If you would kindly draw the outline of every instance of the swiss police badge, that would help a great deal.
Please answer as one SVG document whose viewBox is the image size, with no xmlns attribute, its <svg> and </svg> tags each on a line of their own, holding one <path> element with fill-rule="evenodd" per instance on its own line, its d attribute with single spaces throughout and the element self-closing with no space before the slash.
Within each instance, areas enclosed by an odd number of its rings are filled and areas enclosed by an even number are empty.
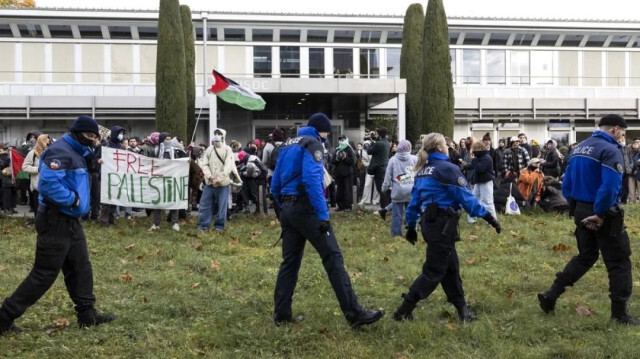
<svg viewBox="0 0 640 359">
<path fill-rule="evenodd" d="M 317 162 L 321 162 L 323 160 L 324 156 L 322 151 L 320 151 L 318 150 L 314 152 L 314 158 Z"/>
</svg>

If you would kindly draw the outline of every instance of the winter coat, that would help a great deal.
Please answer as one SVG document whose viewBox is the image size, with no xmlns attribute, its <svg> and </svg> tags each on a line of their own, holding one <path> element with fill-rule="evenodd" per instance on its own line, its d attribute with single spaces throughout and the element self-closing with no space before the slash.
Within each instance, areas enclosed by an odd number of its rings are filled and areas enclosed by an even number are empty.
<svg viewBox="0 0 640 359">
<path fill-rule="evenodd" d="M 222 141 L 220 147 L 216 147 L 216 144 L 210 146 L 206 149 L 200 165 L 204 174 L 205 184 L 217 187 L 227 186 L 231 183 L 230 176 L 231 173 L 237 173 L 235 163 L 233 156 L 233 152 L 230 146 L 226 145 L 224 141 L 227 132 L 218 128 L 223 135 Z M 214 184 L 211 181 L 212 176 L 216 179 L 218 183 Z"/>
<path fill-rule="evenodd" d="M 344 150 L 340 151 L 336 151 L 334 155 L 332 160 L 334 165 L 333 176 L 336 177 L 348 177 L 353 175 L 353 169 L 355 164 L 356 158 L 355 153 L 351 147 L 347 146 Z"/>
<path fill-rule="evenodd" d="M 390 145 L 388 141 L 384 139 L 379 139 L 371 146 L 367 149 L 367 153 L 372 156 L 367 171 L 368 174 L 374 174 L 380 167 L 384 168 L 387 166 L 389 155 L 390 149 Z"/>
<path fill-rule="evenodd" d="M 531 167 L 527 167 L 521 171 L 518 180 L 518 187 L 519 191 L 523 194 L 526 199 L 529 199 L 534 188 L 536 185 L 535 200 L 536 202 L 540 200 L 542 192 L 544 175 L 542 173 L 534 171 Z"/>
<path fill-rule="evenodd" d="M 471 162 L 473 170 L 473 175 L 471 181 L 472 184 L 484 183 L 495 180 L 495 173 L 493 167 L 493 162 L 490 155 L 488 150 L 484 151 L 474 151 L 473 153 L 475 157 Z"/>
<path fill-rule="evenodd" d="M 119 126 L 113 126 L 110 133 L 108 145 L 109 148 L 119 149 L 123 150 L 126 149 L 122 146 L 121 141 L 118 140 L 117 137 L 120 132 L 124 132 L 124 128 L 123 128 Z"/>
<path fill-rule="evenodd" d="M 31 149 L 25 158 L 22 166 L 22 170 L 30 175 L 30 191 L 38 190 L 37 186 L 39 178 L 39 165 L 40 161 L 38 156 L 35 153 L 35 149 Z"/>
<path fill-rule="evenodd" d="M 387 166 L 382 189 L 384 191 L 391 189 L 391 198 L 392 202 L 409 202 L 411 199 L 411 193 L 414 182 L 414 175 L 413 168 L 417 161 L 417 157 L 407 152 L 397 152 L 389 161 Z"/>
<path fill-rule="evenodd" d="M 555 147 L 551 147 L 546 153 L 545 162 L 541 164 L 541 170 L 543 171 L 544 175 L 553 177 L 558 178 L 560 175 L 560 166 L 561 160 L 560 156 L 561 156 Z"/>
</svg>

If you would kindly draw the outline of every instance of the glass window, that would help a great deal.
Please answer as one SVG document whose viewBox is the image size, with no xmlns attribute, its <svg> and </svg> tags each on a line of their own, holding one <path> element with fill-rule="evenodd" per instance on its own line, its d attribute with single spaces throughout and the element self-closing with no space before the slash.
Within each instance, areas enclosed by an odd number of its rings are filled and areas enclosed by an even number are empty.
<svg viewBox="0 0 640 359">
<path fill-rule="evenodd" d="M 79 25 L 78 27 L 80 32 L 81 38 L 103 38 L 102 32 L 100 26 L 86 25 Z"/>
<path fill-rule="evenodd" d="M 616 35 L 615 37 L 614 35 L 609 45 L 609 47 L 626 47 L 626 46 L 630 40 L 630 35 Z"/>
<path fill-rule="evenodd" d="M 35 24 L 30 24 L 26 25 L 24 24 L 20 24 L 19 23 L 18 28 L 22 37 L 27 37 L 42 38 L 43 34 L 40 25 Z"/>
<path fill-rule="evenodd" d="M 537 45 L 538 46 L 555 46 L 556 43 L 560 35 L 556 34 L 542 34 L 539 39 Z"/>
<path fill-rule="evenodd" d="M 300 71 L 300 48 L 296 46 L 281 46 L 280 49 L 280 71 L 283 77 L 299 77 Z"/>
<path fill-rule="evenodd" d="M 379 49 L 360 49 L 360 74 L 362 78 L 379 78 Z"/>
<path fill-rule="evenodd" d="M 335 30 L 334 37 L 334 42 L 339 43 L 352 43 L 354 37 L 355 31 L 339 30 Z"/>
<path fill-rule="evenodd" d="M 590 35 L 585 45 L 587 47 L 602 47 L 608 36 L 606 35 Z"/>
<path fill-rule="evenodd" d="M 546 84 L 553 84 L 553 52 L 549 51 L 531 51 L 531 71 L 532 83 L 533 85 Z"/>
<path fill-rule="evenodd" d="M 333 72 L 336 77 L 346 77 L 352 73 L 353 65 L 353 50 L 349 48 L 335 48 L 333 51 L 334 71 Z"/>
<path fill-rule="evenodd" d="M 530 46 L 534 37 L 534 34 L 525 33 L 516 34 L 513 43 L 514 46 Z"/>
<path fill-rule="evenodd" d="M 388 48 L 387 51 L 387 78 L 400 78 L 400 61 L 401 49 L 397 48 Z"/>
<path fill-rule="evenodd" d="M 225 41 L 245 41 L 245 31 L 244 29 L 234 28 L 225 28 L 224 31 Z"/>
<path fill-rule="evenodd" d="M 324 48 L 309 48 L 309 73 L 311 78 L 319 78 L 324 77 L 325 70 L 324 57 Z"/>
<path fill-rule="evenodd" d="M 141 39 L 157 39 L 157 27 L 138 27 L 138 32 L 140 40 Z"/>
<path fill-rule="evenodd" d="M 271 77 L 272 69 L 272 60 L 271 47 L 267 46 L 255 46 L 253 55 L 254 75 L 256 77 Z"/>
<path fill-rule="evenodd" d="M 198 40 L 203 40 L 203 28 L 201 27 L 196 27 L 195 30 L 195 39 Z"/>
<path fill-rule="evenodd" d="M 283 29 L 281 30 L 280 31 L 280 41 L 283 42 L 300 42 L 300 35 L 301 31 L 300 30 L 288 29 Z"/>
<path fill-rule="evenodd" d="M 73 38 L 73 34 L 70 25 L 48 25 L 49 31 L 52 38 Z"/>
<path fill-rule="evenodd" d="M 381 31 L 362 31 L 361 33 L 361 37 L 360 42 L 363 43 L 380 43 Z"/>
<path fill-rule="evenodd" d="M 219 40 L 218 39 L 217 34 L 217 28 L 213 27 L 215 28 L 208 28 L 208 40 L 215 41 Z"/>
<path fill-rule="evenodd" d="M 580 42 L 582 41 L 583 35 L 565 35 L 565 37 L 561 45 L 561 46 L 566 47 L 575 47 L 579 46 Z"/>
<path fill-rule="evenodd" d="M 307 42 L 327 42 L 328 31 L 326 30 L 308 30 L 307 33 Z"/>
<path fill-rule="evenodd" d="M 529 51 L 511 51 L 511 83 L 514 85 L 530 85 L 530 68 Z"/>
<path fill-rule="evenodd" d="M 0 24 L 0 37 L 13 37 L 13 35 L 9 24 Z"/>
<path fill-rule="evenodd" d="M 506 67 L 505 50 L 487 50 L 486 55 L 487 83 L 492 84 L 506 84 Z"/>
<path fill-rule="evenodd" d="M 480 50 L 463 50 L 463 84 L 480 84 Z"/>
<path fill-rule="evenodd" d="M 130 26 L 110 26 L 108 27 L 111 39 L 130 39 L 132 38 Z"/>
<path fill-rule="evenodd" d="M 481 45 L 485 35 L 485 33 L 466 33 L 465 36 L 463 44 L 466 45 Z"/>
<path fill-rule="evenodd" d="M 460 34 L 459 33 L 451 32 L 449 33 L 450 43 L 452 45 L 458 44 L 457 43 L 458 39 Z"/>
<path fill-rule="evenodd" d="M 273 41 L 273 30 L 271 29 L 253 29 L 252 32 L 252 40 L 258 42 L 263 41 L 268 42 Z"/>
<path fill-rule="evenodd" d="M 490 36 L 489 43 L 487 44 L 492 45 L 506 45 L 509 37 L 511 35 L 508 33 L 492 33 Z"/>
<path fill-rule="evenodd" d="M 451 70 L 453 78 L 453 84 L 455 85 L 457 80 L 456 77 L 456 50 L 454 49 L 450 49 L 450 62 Z"/>
<path fill-rule="evenodd" d="M 402 31 L 389 31 L 388 30 L 386 43 L 393 44 L 401 44 L 402 42 Z"/>
</svg>

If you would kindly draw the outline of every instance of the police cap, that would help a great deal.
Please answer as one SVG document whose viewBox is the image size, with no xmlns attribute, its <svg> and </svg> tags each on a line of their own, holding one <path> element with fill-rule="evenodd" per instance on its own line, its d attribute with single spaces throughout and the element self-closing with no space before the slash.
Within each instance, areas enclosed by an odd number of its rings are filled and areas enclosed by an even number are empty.
<svg viewBox="0 0 640 359">
<path fill-rule="evenodd" d="M 623 117 L 620 116 L 615 114 L 608 114 L 601 118 L 598 124 L 598 127 L 605 126 L 618 126 L 623 128 L 627 128 L 627 124 Z"/>
</svg>

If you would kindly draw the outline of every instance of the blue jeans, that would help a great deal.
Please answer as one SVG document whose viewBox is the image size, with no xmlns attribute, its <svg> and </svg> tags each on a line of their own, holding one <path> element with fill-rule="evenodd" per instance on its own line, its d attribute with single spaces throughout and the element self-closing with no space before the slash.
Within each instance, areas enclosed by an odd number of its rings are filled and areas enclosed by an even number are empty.
<svg viewBox="0 0 640 359">
<path fill-rule="evenodd" d="M 201 196 L 198 213 L 198 229 L 204 230 L 209 229 L 211 223 L 212 211 L 214 201 L 217 205 L 217 209 L 214 224 L 214 228 L 221 231 L 224 230 L 227 212 L 228 202 L 230 190 L 230 186 L 215 187 L 207 185 L 205 185 Z"/>
<path fill-rule="evenodd" d="M 392 202 L 391 205 L 392 214 L 391 223 L 391 236 L 402 236 L 402 232 L 403 216 L 405 212 L 408 202 Z"/>
</svg>

